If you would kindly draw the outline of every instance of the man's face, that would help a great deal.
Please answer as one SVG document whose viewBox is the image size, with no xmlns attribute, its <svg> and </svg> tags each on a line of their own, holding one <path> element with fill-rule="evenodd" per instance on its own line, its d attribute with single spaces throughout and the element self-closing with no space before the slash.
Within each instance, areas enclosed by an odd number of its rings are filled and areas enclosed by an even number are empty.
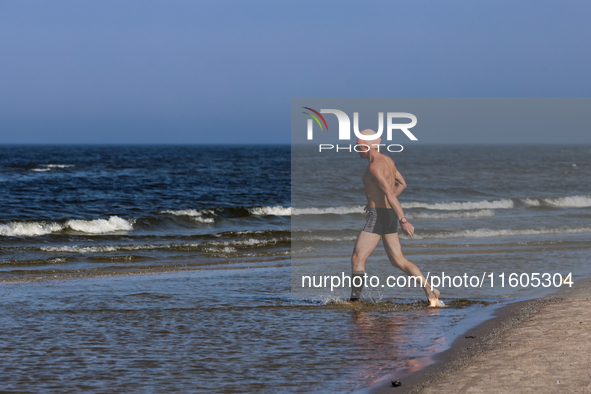
<svg viewBox="0 0 591 394">
<path fill-rule="evenodd" d="M 370 143 L 368 141 L 362 140 L 359 138 L 357 138 L 357 142 L 356 140 L 357 145 L 367 145 L 358 147 L 359 153 L 360 158 L 367 158 L 368 156 L 369 155 L 367 146 L 370 146 Z"/>
</svg>

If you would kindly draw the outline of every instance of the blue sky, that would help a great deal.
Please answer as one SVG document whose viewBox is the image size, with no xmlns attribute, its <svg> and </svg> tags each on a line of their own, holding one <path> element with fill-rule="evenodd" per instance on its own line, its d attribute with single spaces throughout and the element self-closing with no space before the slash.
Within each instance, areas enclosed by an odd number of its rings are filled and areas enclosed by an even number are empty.
<svg viewBox="0 0 591 394">
<path fill-rule="evenodd" d="M 0 1 L 0 143 L 290 143 L 290 97 L 354 97 L 563 96 L 590 96 L 591 33 L 588 18 L 591 13 L 591 2 L 585 1 L 290 1 L 17 1 Z M 591 143 L 590 132 L 573 135 L 571 142 Z M 460 137 L 449 134 L 448 143 Z"/>
</svg>

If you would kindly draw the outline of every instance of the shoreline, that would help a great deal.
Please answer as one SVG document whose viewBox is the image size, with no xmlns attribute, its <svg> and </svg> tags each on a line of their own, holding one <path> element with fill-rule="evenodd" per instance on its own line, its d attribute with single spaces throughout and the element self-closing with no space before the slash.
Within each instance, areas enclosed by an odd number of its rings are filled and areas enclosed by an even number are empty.
<svg viewBox="0 0 591 394">
<path fill-rule="evenodd" d="M 387 375 L 371 386 L 358 391 L 373 394 L 395 394 L 417 393 L 429 388 L 445 379 L 463 371 L 477 356 L 484 355 L 497 349 L 503 344 L 505 337 L 513 332 L 525 322 L 533 318 L 547 315 L 543 310 L 550 305 L 558 305 L 568 298 L 588 298 L 591 293 L 591 278 L 578 280 L 572 288 L 562 288 L 546 296 L 539 298 L 512 302 L 499 308 L 492 312 L 493 317 L 482 322 L 464 332 L 453 341 L 449 349 L 433 355 L 421 357 L 414 360 L 418 365 L 426 365 L 416 372 L 409 373 L 405 370 L 399 370 Z M 392 387 L 391 380 L 400 380 L 402 385 L 398 387 Z M 495 387 L 493 391 L 501 391 L 501 387 Z"/>
</svg>

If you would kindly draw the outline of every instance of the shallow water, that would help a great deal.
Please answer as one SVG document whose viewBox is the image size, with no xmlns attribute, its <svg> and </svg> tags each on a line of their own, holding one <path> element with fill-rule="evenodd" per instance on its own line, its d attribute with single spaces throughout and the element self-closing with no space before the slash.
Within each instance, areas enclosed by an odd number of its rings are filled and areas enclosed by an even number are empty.
<svg viewBox="0 0 591 394">
<path fill-rule="evenodd" d="M 244 270 L 200 271 L 14 284 L 2 285 L 3 325 L 1 373 L 7 378 L 2 390 L 20 392 L 24 390 L 43 391 L 131 392 L 162 391 L 195 392 L 204 391 L 229 392 L 342 392 L 368 386 L 395 367 L 406 368 L 411 358 L 445 349 L 461 331 L 453 331 L 463 317 L 486 307 L 479 304 L 430 310 L 422 303 L 403 303 L 384 302 L 353 307 L 337 302 L 320 303 L 307 300 L 292 300 L 289 295 L 289 267 Z"/>
</svg>

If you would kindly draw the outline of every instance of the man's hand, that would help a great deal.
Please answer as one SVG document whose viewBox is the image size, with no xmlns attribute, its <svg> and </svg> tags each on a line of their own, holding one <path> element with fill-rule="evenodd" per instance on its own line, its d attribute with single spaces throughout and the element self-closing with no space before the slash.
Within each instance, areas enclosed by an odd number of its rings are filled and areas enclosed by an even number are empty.
<svg viewBox="0 0 591 394">
<path fill-rule="evenodd" d="M 412 237 L 414 234 L 414 227 L 408 222 L 401 224 L 401 227 L 404 233 L 408 236 Z"/>
</svg>

